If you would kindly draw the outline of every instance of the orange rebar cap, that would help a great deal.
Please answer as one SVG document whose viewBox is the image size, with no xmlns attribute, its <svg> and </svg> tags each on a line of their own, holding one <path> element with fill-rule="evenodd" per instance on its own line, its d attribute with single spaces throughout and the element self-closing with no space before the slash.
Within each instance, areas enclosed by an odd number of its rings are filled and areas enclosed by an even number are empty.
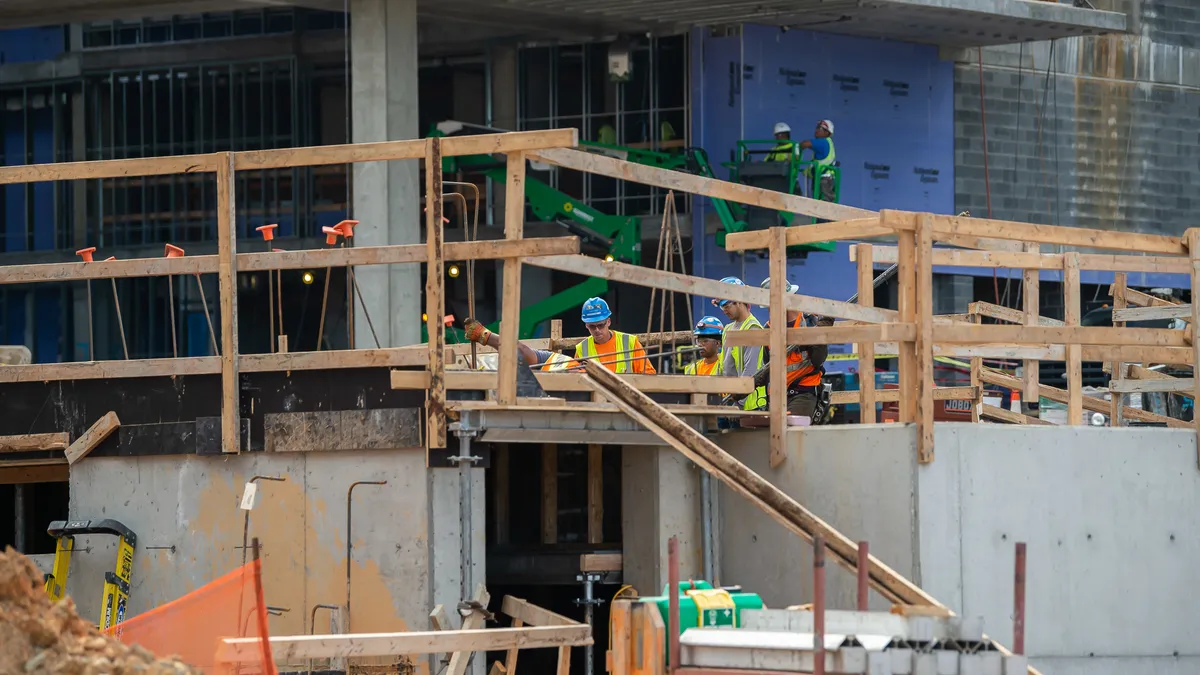
<svg viewBox="0 0 1200 675">
<path fill-rule="evenodd" d="M 82 249 L 76 251 L 76 255 L 82 256 L 83 262 L 93 262 L 93 254 L 96 250 L 96 246 Z"/>
<path fill-rule="evenodd" d="M 333 245 L 337 243 L 338 237 L 341 233 L 341 231 L 334 227 L 327 227 L 322 227 L 322 231 L 327 235 L 326 240 L 327 245 Z"/>
<path fill-rule="evenodd" d="M 358 225 L 360 221 L 356 220 L 347 220 L 343 220 L 333 227 L 340 231 L 343 236 L 347 238 L 352 238 L 354 235 L 353 228 Z"/>
<path fill-rule="evenodd" d="M 108 261 L 112 261 L 117 259 L 116 256 L 110 256 L 110 257 L 105 259 L 104 261 L 106 262 Z"/>
<path fill-rule="evenodd" d="M 269 241 L 273 240 L 275 234 L 275 230 L 278 226 L 278 224 L 269 224 L 255 228 L 262 236 L 264 241 Z"/>
<path fill-rule="evenodd" d="M 164 254 L 167 258 L 183 257 L 185 253 L 183 249 L 168 243 L 165 245 Z"/>
</svg>

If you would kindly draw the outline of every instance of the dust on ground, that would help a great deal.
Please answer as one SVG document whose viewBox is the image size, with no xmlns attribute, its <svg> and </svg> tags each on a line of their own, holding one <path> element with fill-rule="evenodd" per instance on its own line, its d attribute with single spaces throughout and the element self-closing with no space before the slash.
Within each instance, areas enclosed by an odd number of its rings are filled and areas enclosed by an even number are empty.
<svg viewBox="0 0 1200 675">
<path fill-rule="evenodd" d="M 78 616 L 70 596 L 54 604 L 45 592 L 42 575 L 30 560 L 10 547 L 0 553 L 0 675 L 20 675 L 26 673 L 52 673 L 60 675 L 198 675 L 202 672 L 173 659 L 160 659 L 141 647 L 125 645 L 115 638 L 101 634 L 95 624 Z"/>
</svg>

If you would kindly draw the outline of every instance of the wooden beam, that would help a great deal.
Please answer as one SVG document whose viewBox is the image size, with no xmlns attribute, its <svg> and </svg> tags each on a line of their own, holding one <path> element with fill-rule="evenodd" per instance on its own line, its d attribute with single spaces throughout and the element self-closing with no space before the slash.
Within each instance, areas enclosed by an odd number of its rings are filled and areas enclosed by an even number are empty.
<svg viewBox="0 0 1200 675">
<path fill-rule="evenodd" d="M 861 399 L 860 410 L 860 424 L 876 424 L 875 354 L 875 340 L 868 340 L 857 344 L 857 350 L 860 356 L 859 367 Z M 871 244 L 861 244 L 858 248 L 857 273 L 858 297 L 859 304 L 866 307 L 874 307 L 874 273 L 873 268 L 874 250 Z"/>
<path fill-rule="evenodd" d="M 1191 378 L 1177 378 L 1167 374 L 1136 364 L 1128 364 L 1127 369 L 1127 374 L 1130 379 L 1139 380 L 1169 381 L 1174 382 L 1191 382 Z M 1175 392 L 1187 398 L 1194 400 L 1193 390 L 1189 388 L 1187 391 L 1183 391 Z M 1120 382 L 1123 381 L 1114 374 L 1114 381 Z"/>
<path fill-rule="evenodd" d="M 1127 304 L 1125 297 L 1127 289 L 1127 274 L 1117 272 L 1114 276 L 1114 282 L 1110 288 L 1113 300 L 1112 326 L 1117 327 L 1125 327 L 1124 323 L 1119 319 L 1118 312 L 1126 308 Z M 1111 390 L 1112 383 L 1110 380 L 1110 402 L 1109 423 L 1111 427 L 1117 427 L 1124 426 L 1123 419 L 1124 396 L 1120 392 Z M 1119 361 L 1109 363 L 1112 373 L 1112 377 L 1119 381 L 1124 375 L 1124 363 Z"/>
<path fill-rule="evenodd" d="M 916 233 L 898 232 L 899 257 L 897 278 L 898 286 L 898 305 L 901 322 L 916 325 L 918 311 L 917 286 L 917 270 Z M 916 393 L 918 389 L 917 380 L 919 376 L 915 342 L 900 342 L 897 346 L 899 357 L 898 376 L 900 388 L 905 391 Z M 917 413 L 917 401 L 915 396 L 905 396 L 898 403 L 898 418 L 901 423 L 912 423 L 916 421 Z M 911 220 L 914 215 L 883 212 L 887 215 L 880 217 L 885 222 Z"/>
<path fill-rule="evenodd" d="M 592 644 L 591 627 L 584 624 L 579 625 L 468 630 L 332 635 L 275 636 L 269 638 L 272 655 L 277 662 L 292 663 L 308 659 L 383 656 L 442 653 L 460 651 L 498 651 L 510 648 L 527 649 Z M 256 662 L 262 659 L 261 637 L 247 638 L 225 638 L 219 648 L 215 659 L 220 663 Z"/>
<path fill-rule="evenodd" d="M 768 406 L 769 410 L 769 464 L 774 470 L 787 460 L 786 435 L 788 421 L 787 400 L 787 354 L 788 343 L 786 339 L 788 324 L 786 319 L 785 296 L 788 285 L 787 274 L 787 233 L 784 227 L 769 228 L 769 277 L 771 281 L 769 295 L 769 309 L 772 320 L 769 330 L 759 331 L 766 334 L 770 349 Z M 730 331 L 730 335 L 744 331 Z"/>
<path fill-rule="evenodd" d="M 46 433 L 0 436 L 0 453 L 11 453 L 33 451 L 65 450 L 70 443 L 68 432 L 52 432 Z"/>
<path fill-rule="evenodd" d="M 531 152 L 532 159 L 566 168 L 683 192 L 776 210 L 811 216 L 827 220 L 843 220 L 874 216 L 874 212 L 849 206 L 772 191 L 741 184 L 639 164 L 576 150 L 556 149 Z"/>
<path fill-rule="evenodd" d="M 786 328 L 786 344 L 805 345 L 840 344 L 855 342 L 876 342 L 891 341 L 912 342 L 917 336 L 916 324 L 911 323 L 889 323 L 887 324 L 869 324 L 846 326 L 791 328 Z M 771 330 L 764 329 L 730 331 L 724 341 L 725 347 L 763 345 L 769 344 Z"/>
<path fill-rule="evenodd" d="M 383 348 L 379 349 L 357 349 L 314 352 L 299 352 L 251 354 L 241 356 L 241 372 L 272 372 L 302 370 L 330 370 L 346 368 L 364 368 L 427 365 L 428 361 L 427 355 L 402 348 Z"/>
<path fill-rule="evenodd" d="M 220 161 L 220 153 L 214 154 L 182 155 L 131 159 L 67 162 L 0 167 L 0 185 L 65 180 L 112 178 L 215 172 Z"/>
<path fill-rule="evenodd" d="M 916 360 L 916 413 L 918 462 L 924 465 L 934 460 L 934 406 L 933 327 L 934 302 L 932 260 L 933 234 L 931 214 L 920 214 L 916 219 L 915 275 L 917 304 L 915 352 Z"/>
<path fill-rule="evenodd" d="M 0 462 L 0 485 L 33 484 L 37 483 L 64 482 L 69 481 L 69 466 L 66 458 L 7 460 Z"/>
<path fill-rule="evenodd" d="M 1120 309 L 1113 308 L 1113 322 L 1129 322 L 1174 319 L 1184 319 L 1190 321 L 1192 317 L 1192 308 L 1190 304 L 1171 305 Z"/>
<path fill-rule="evenodd" d="M 552 545 L 558 543 L 558 448 L 556 444 L 547 443 L 542 445 L 541 452 L 541 485 L 542 543 Z"/>
<path fill-rule="evenodd" d="M 935 233 L 935 241 L 954 246 L 970 249 L 1000 251 L 1021 252 L 1023 248 L 1021 243 L 1013 241 L 983 237 L 939 233 Z"/>
<path fill-rule="evenodd" d="M 1015 324 L 1051 326 L 1064 326 L 1065 322 L 1049 317 L 1035 315 L 1037 324 L 1027 323 L 1029 316 L 1026 311 L 1006 307 L 987 302 L 978 301 L 969 304 L 969 312 L 974 314 Z M 1034 285 L 1025 288 L 1034 288 L 1032 299 L 1028 295 L 1024 298 L 1025 306 L 1028 307 L 1038 302 L 1038 293 Z"/>
<path fill-rule="evenodd" d="M 524 259 L 525 264 L 670 291 L 701 297 L 727 299 L 754 305 L 769 306 L 769 292 L 762 288 L 722 283 L 718 280 L 702 278 L 578 255 L 574 256 L 549 256 Z M 895 322 L 899 316 L 895 310 L 863 307 L 859 305 L 798 294 L 789 294 L 786 299 L 787 309 L 808 313 L 873 323 Z"/>
<path fill-rule="evenodd" d="M 1200 229 L 1190 228 L 1185 231 L 1184 240 L 1187 244 L 1191 269 L 1190 286 L 1192 301 L 1191 305 L 1192 309 L 1191 325 L 1200 329 Z M 1197 463 L 1200 468 L 1200 414 L 1193 414 L 1193 423 L 1196 431 Z M 1200 369 L 1200 340 L 1193 340 L 1193 363 Z M 1193 400 L 1200 400 L 1200 371 L 1193 379 L 1195 387 L 1193 394 Z"/>
<path fill-rule="evenodd" d="M 998 342 L 1017 344 L 1069 344 L 1185 347 L 1183 331 L 1164 329 L 1065 326 L 1060 327 L 987 325 L 981 326 L 936 324 L 933 328 L 935 342 L 943 343 L 975 343 Z"/>
<path fill-rule="evenodd" d="M 1173 428 L 1192 428 L 1191 423 L 1186 422 L 1148 412 L 1143 410 L 1125 406 L 1122 414 L 1127 418 L 1150 422 L 1162 422 Z M 982 370 L 981 377 L 984 382 L 1012 389 L 1019 389 L 1021 385 L 1021 380 L 1005 373 L 986 367 Z M 1068 400 L 1067 390 L 1040 384 L 1039 391 L 1040 396 L 1056 402 L 1066 404 Z M 1082 402 L 1085 410 L 1109 414 L 1110 410 L 1110 403 L 1098 397 L 1084 395 Z"/>
<path fill-rule="evenodd" d="M 1040 315 L 1040 278 L 1037 270 L 1023 270 L 1022 283 L 1024 314 L 1024 320 L 1016 323 L 1032 326 L 1043 325 L 1043 319 Z M 1024 402 L 1035 404 L 1038 400 L 1037 389 L 1040 378 L 1040 362 L 1027 358 L 1023 363 L 1024 384 L 1021 397 Z M 1027 253 L 1039 255 L 1040 245 L 1033 243 L 1024 244 Z M 971 309 L 978 316 L 980 312 Z M 1060 255 L 1059 263 L 1063 262 Z M 1047 318 L 1046 322 L 1053 321 Z"/>
<path fill-rule="evenodd" d="M 933 400 L 975 400 L 978 396 L 980 389 L 976 386 L 960 386 L 956 387 L 933 387 Z M 860 403 L 862 398 L 862 390 L 844 390 L 832 392 L 831 400 L 833 404 L 842 405 Z M 900 400 L 900 389 L 884 389 L 875 392 L 876 402 L 895 402 Z"/>
<path fill-rule="evenodd" d="M 1068 400 L 1068 425 L 1083 425 L 1082 386 L 1082 362 L 1081 347 L 1078 342 L 1072 342 L 1066 345 L 1067 360 L 1066 365 Z M 1064 256 L 1063 286 L 1066 324 L 1070 328 L 1079 328 L 1081 317 L 1080 274 L 1078 253 L 1068 252 Z"/>
<path fill-rule="evenodd" d="M 587 450 L 588 463 L 587 468 L 587 511 L 588 543 L 593 544 L 603 543 L 604 539 L 603 525 L 604 521 L 604 485 L 603 446 L 598 444 L 589 444 Z M 535 623 L 527 621 L 531 625 L 540 625 Z"/>
<path fill-rule="evenodd" d="M 221 345 L 220 353 L 222 390 L 221 421 L 222 436 L 221 447 L 223 453 L 240 453 L 240 418 L 238 368 L 237 289 L 236 242 L 238 233 L 236 226 L 236 192 L 233 154 L 227 152 L 220 155 L 216 168 L 217 198 L 217 233 L 219 248 L 219 302 Z"/>
<path fill-rule="evenodd" d="M 709 394 L 750 393 L 754 389 L 751 377 L 723 377 L 675 375 L 651 375 L 625 374 L 620 376 L 640 390 L 652 393 L 692 393 Z M 498 379 L 496 371 L 447 370 L 444 387 L 451 390 L 484 391 L 497 389 Z M 533 373 L 545 391 L 554 393 L 590 391 L 583 374 L 575 372 L 539 372 Z M 393 389 L 424 389 L 428 387 L 429 378 L 427 370 L 392 370 L 391 375 L 391 385 Z M 410 363 L 401 365 L 425 365 L 408 353 L 401 352 Z"/>
<path fill-rule="evenodd" d="M 1128 306 L 1143 307 L 1176 307 L 1178 303 L 1170 302 L 1142 292 L 1126 288 L 1124 294 Z M 1109 291 L 1111 295 L 1115 289 L 1115 285 L 1110 285 Z"/>
<path fill-rule="evenodd" d="M 525 197 L 526 155 L 520 152 L 508 154 L 505 190 L 505 235 L 507 240 L 518 240 L 522 238 L 525 215 Z M 502 345 L 515 345 L 519 337 L 521 291 L 521 258 L 505 258 L 503 265 L 500 336 Z M 512 404 L 516 402 L 518 354 L 515 349 L 507 348 L 500 351 L 498 367 L 499 383 L 497 398 L 503 404 Z"/>
<path fill-rule="evenodd" d="M 821 242 L 854 240 L 895 235 L 895 230 L 880 223 L 879 216 L 875 216 L 807 225 L 795 225 L 786 228 L 786 242 L 788 246 L 794 246 Z M 768 230 L 757 230 L 727 234 L 725 246 L 727 251 L 738 251 L 762 249 L 768 248 L 771 242 Z"/>
<path fill-rule="evenodd" d="M 437 604 L 430 614 L 430 621 L 432 629 L 437 631 L 448 630 L 453 630 L 449 622 L 449 618 L 447 612 L 442 604 Z"/>
<path fill-rule="evenodd" d="M 970 250 L 946 248 L 934 248 L 934 265 L 1002 269 L 1043 270 L 1062 270 L 1062 254 L 1036 252 L 1038 244 L 1028 244 L 1025 251 Z M 1090 254 L 1080 253 L 1080 269 L 1099 271 L 1114 271 L 1182 274 L 1187 273 L 1187 262 L 1184 258 L 1165 256 L 1103 254 Z M 896 262 L 897 250 L 895 246 L 877 246 L 875 263 L 890 264 Z M 1005 242 L 1020 247 L 1019 242 Z M 852 248 L 852 261 L 856 254 Z"/>
<path fill-rule="evenodd" d="M 1053 424 L 1041 419 L 988 404 L 982 404 L 981 409 L 981 416 L 986 418 L 1000 420 L 1011 424 L 1053 426 Z"/>
<path fill-rule="evenodd" d="M 473 653 L 479 650 L 469 649 L 457 649 L 452 651 L 449 663 L 446 669 L 446 675 L 464 675 Z M 485 629 L 487 614 L 479 609 L 475 610 L 463 620 L 462 628 L 464 631 Z M 483 584 L 479 584 L 472 598 L 475 603 L 486 609 L 490 602 L 490 594 Z M 439 200 L 441 195 L 440 188 L 437 193 Z M 441 225 L 440 216 L 437 223 Z"/>
<path fill-rule="evenodd" d="M 1029 243 L 1049 244 L 1085 248 L 1182 256 L 1188 253 L 1180 238 L 1168 236 L 1071 227 L 1062 227 L 989 219 L 940 215 L 934 215 L 934 231 L 941 235 L 962 235 L 1005 239 Z M 886 219 L 887 210 L 880 213 Z"/>
<path fill-rule="evenodd" d="M 980 373 L 983 366 L 982 361 L 982 357 L 976 356 L 970 357 L 970 370 L 971 386 L 976 389 L 976 395 L 972 398 L 971 412 L 972 422 L 977 423 L 981 421 L 981 417 L 983 400 L 982 394 L 983 390 L 982 382 L 980 378 Z M 981 319 L 980 314 L 972 313 L 970 315 L 973 323 L 977 325 L 981 323 Z"/>
<path fill-rule="evenodd" d="M 425 217 L 426 225 L 427 268 L 425 294 L 425 300 L 427 321 L 429 386 L 427 390 L 426 411 L 427 447 L 431 449 L 446 448 L 446 427 L 444 373 L 444 351 L 445 333 L 442 322 L 445 315 L 444 274 L 442 235 L 443 192 L 441 138 L 428 138 L 425 154 L 426 197 Z M 449 675 L 463 675 L 453 672 Z"/>
<path fill-rule="evenodd" d="M 580 557 L 580 572 L 602 572 L 623 571 L 623 556 L 619 553 L 605 553 L 603 554 L 582 554 Z"/>
<path fill-rule="evenodd" d="M 65 457 L 71 466 L 85 457 L 110 435 L 119 428 L 120 422 L 115 412 L 109 411 L 92 425 L 87 431 L 72 443 L 65 453 Z"/>
<path fill-rule="evenodd" d="M 1196 385 L 1193 378 L 1169 378 L 1167 379 L 1136 379 L 1114 380 L 1110 383 L 1110 391 L 1125 393 L 1154 392 L 1183 394 L 1191 398 Z"/>
<path fill-rule="evenodd" d="M 501 612 L 515 619 L 520 619 L 525 626 L 572 626 L 581 625 L 581 623 L 531 603 L 526 600 L 507 595 L 502 600 Z"/>
</svg>

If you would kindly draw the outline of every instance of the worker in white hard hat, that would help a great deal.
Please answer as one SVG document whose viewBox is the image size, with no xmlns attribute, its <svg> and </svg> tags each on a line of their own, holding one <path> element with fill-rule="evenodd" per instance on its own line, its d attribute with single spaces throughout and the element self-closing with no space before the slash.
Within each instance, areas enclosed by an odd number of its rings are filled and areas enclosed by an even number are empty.
<svg viewBox="0 0 1200 675">
<path fill-rule="evenodd" d="M 777 142 L 775 146 L 766 157 L 765 161 L 788 161 L 793 155 L 797 151 L 796 146 L 791 140 L 791 128 L 786 122 L 777 122 L 774 126 L 773 133 L 774 137 Z"/>
<path fill-rule="evenodd" d="M 821 177 L 827 167 L 833 166 L 836 161 L 836 153 L 833 139 L 834 127 L 832 120 L 824 119 L 817 122 L 813 138 L 800 141 L 797 145 L 797 152 L 812 150 L 812 164 L 804 169 L 803 174 L 809 187 L 809 196 L 820 198 L 815 189 L 814 176 Z"/>
</svg>

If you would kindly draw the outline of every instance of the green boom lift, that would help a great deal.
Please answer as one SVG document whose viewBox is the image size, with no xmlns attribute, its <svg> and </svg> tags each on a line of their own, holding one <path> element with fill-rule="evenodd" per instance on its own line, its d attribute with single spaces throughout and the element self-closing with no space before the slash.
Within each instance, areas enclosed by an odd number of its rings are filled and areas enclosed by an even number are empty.
<svg viewBox="0 0 1200 675">
<path fill-rule="evenodd" d="M 641 218 L 637 216 L 616 216 L 605 214 L 534 177 L 526 176 L 525 191 L 530 211 L 540 222 L 560 222 L 582 238 L 604 245 L 610 259 L 637 265 L 641 263 Z M 605 143 L 581 141 L 578 149 L 641 164 L 715 178 L 706 152 L 701 148 L 687 148 L 672 152 L 631 148 Z M 728 165 L 734 181 L 794 194 L 798 176 L 804 175 L 806 163 L 800 162 L 798 152 L 787 162 L 772 162 L 766 173 L 751 164 L 769 164 L 752 160 L 754 140 L 738 143 L 739 162 Z M 607 280 L 593 277 L 521 310 L 520 339 L 533 338 L 538 325 L 572 307 L 577 307 L 588 298 L 607 292 Z M 723 226 L 716 236 L 717 243 L 723 246 L 726 233 L 791 224 L 794 215 L 749 207 L 714 198 L 710 200 Z M 505 161 L 489 155 L 443 158 L 443 171 L 449 173 L 461 170 L 483 174 L 502 186 L 506 180 Z M 498 133 L 504 130 L 454 121 L 436 124 L 428 136 L 441 137 L 464 134 Z M 803 255 L 810 251 L 832 251 L 836 247 L 833 241 L 790 247 L 789 253 Z M 828 171 L 833 177 L 832 201 L 836 201 L 840 172 L 833 168 Z M 460 331 L 450 328 L 447 337 L 451 341 L 461 341 Z M 785 175 L 788 183 L 768 178 Z M 494 330 L 498 326 L 494 323 L 488 327 Z"/>
</svg>

